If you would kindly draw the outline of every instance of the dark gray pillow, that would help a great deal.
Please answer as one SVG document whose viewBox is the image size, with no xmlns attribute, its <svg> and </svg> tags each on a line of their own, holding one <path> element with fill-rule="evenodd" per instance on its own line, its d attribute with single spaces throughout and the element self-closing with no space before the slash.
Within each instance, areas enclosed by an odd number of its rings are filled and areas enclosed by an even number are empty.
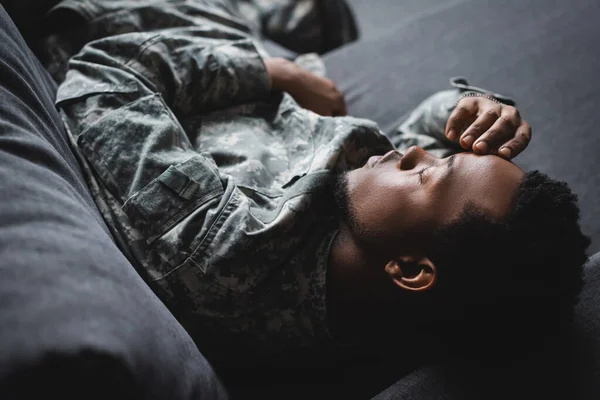
<svg viewBox="0 0 600 400">
<path fill-rule="evenodd" d="M 226 396 L 221 384 L 186 332 L 153 293 L 116 247 L 89 194 L 76 161 L 69 149 L 60 119 L 53 105 L 56 87 L 29 50 L 4 9 L 0 6 L 0 342 L 0 398 L 32 398 L 33 393 L 51 396 L 90 398 L 201 399 L 220 399 Z"/>
</svg>

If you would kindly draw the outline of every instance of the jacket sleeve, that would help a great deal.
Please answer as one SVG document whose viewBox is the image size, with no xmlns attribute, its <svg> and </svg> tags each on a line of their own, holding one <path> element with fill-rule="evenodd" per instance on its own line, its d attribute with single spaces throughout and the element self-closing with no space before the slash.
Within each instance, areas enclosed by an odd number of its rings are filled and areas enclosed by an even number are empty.
<svg viewBox="0 0 600 400">
<path fill-rule="evenodd" d="M 89 43 L 71 61 L 67 78 L 58 90 L 57 105 L 72 140 L 104 187 L 117 201 L 147 242 L 151 242 L 179 224 L 181 220 L 194 212 L 196 235 L 201 238 L 211 226 L 211 219 L 228 200 L 226 193 L 232 194 L 232 182 L 220 173 L 211 155 L 196 150 L 179 122 L 179 118 L 228 106 L 260 99 L 270 93 L 269 82 L 261 57 L 250 39 L 227 31 L 220 32 L 212 28 L 203 33 L 201 29 L 184 31 L 170 30 L 158 34 L 135 33 L 115 36 Z"/>
<path fill-rule="evenodd" d="M 265 98 L 270 91 L 270 82 L 264 63 L 251 38 L 234 30 L 220 30 L 212 28 L 206 28 L 165 30 L 160 32 L 134 33 L 113 36 L 95 41 L 86 45 L 79 54 L 71 59 L 66 79 L 59 89 L 58 101 L 105 91 L 117 91 L 121 88 L 136 89 L 140 96 L 151 94 L 160 94 L 168 107 L 180 118 L 240 104 Z"/>
</svg>

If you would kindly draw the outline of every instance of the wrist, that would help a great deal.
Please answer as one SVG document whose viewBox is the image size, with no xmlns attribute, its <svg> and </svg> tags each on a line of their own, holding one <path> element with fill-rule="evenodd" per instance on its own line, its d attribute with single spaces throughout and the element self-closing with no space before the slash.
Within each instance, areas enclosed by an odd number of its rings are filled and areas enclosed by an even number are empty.
<svg viewBox="0 0 600 400">
<path fill-rule="evenodd" d="M 504 103 L 490 94 L 475 92 L 467 92 L 463 94 L 462 94 L 454 104 L 454 108 L 456 108 L 459 102 L 465 98 L 470 97 L 481 97 L 501 105 L 504 104 Z"/>
<path fill-rule="evenodd" d="M 281 58 L 269 58 L 264 61 L 271 84 L 271 88 L 274 90 L 284 91 L 289 92 L 294 85 L 294 83 L 297 79 L 298 75 L 299 67 L 291 61 Z"/>
</svg>

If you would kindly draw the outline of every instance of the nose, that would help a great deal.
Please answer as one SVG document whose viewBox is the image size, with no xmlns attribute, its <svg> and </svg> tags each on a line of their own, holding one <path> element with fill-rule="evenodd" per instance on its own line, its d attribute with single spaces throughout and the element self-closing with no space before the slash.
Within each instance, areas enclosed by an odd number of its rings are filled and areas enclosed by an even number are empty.
<svg viewBox="0 0 600 400">
<path fill-rule="evenodd" d="M 400 165 L 400 170 L 410 170 L 414 168 L 420 164 L 425 163 L 431 161 L 430 158 L 435 158 L 430 154 L 426 151 L 420 147 L 416 146 L 412 146 L 405 152 L 401 160 Z"/>
</svg>

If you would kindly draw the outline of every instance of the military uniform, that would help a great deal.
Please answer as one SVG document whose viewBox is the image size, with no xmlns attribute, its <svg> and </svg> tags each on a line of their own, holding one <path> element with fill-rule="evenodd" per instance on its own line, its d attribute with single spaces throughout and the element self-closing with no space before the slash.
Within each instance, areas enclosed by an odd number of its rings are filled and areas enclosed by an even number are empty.
<svg viewBox="0 0 600 400">
<path fill-rule="evenodd" d="M 298 348 L 332 340 L 327 324 L 327 259 L 338 228 L 330 187 L 332 175 L 362 166 L 368 158 L 395 148 L 371 120 L 322 117 L 300 107 L 288 94 L 273 93 L 263 60 L 267 56 L 252 26 L 239 15 L 234 1 L 94 1 L 65 2 L 60 6 L 76 10 L 87 20 L 78 37 L 63 35 L 48 41 L 49 52 L 55 56 L 50 64 L 61 83 L 56 102 L 95 199 L 125 255 L 195 337 L 205 335 L 212 338 L 209 347 L 218 355 L 236 342 L 237 348 L 252 349 L 263 354 L 273 354 L 287 348 Z M 407 119 L 406 134 L 418 135 L 420 112 Z M 62 71 L 78 40 L 87 42 L 69 62 L 66 75 Z M 456 90 L 448 95 L 444 120 L 456 99 Z M 393 140 L 401 146 L 402 134 Z"/>
</svg>

